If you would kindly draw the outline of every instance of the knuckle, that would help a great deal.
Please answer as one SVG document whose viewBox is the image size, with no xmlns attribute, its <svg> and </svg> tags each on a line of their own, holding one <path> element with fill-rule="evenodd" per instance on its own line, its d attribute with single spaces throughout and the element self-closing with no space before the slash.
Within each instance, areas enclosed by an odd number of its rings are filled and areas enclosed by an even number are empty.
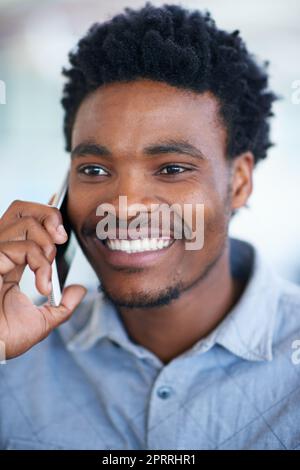
<svg viewBox="0 0 300 470">
<path fill-rule="evenodd" d="M 41 249 L 37 243 L 35 241 L 31 240 L 27 240 L 24 242 L 26 247 L 28 250 L 29 251 L 34 254 L 41 254 Z"/>
<path fill-rule="evenodd" d="M 0 251 L 0 265 L 7 260 L 7 258 L 5 254 Z"/>
<path fill-rule="evenodd" d="M 52 227 L 52 224 L 58 225 L 58 224 L 62 223 L 62 217 L 61 213 L 59 209 L 54 207 L 47 207 L 47 209 L 43 218 L 43 225 L 45 222 L 47 226 L 49 223 Z"/>
<path fill-rule="evenodd" d="M 34 216 L 29 215 L 29 216 L 22 217 L 22 222 L 25 226 L 26 229 L 35 229 L 40 227 L 40 225 L 36 218 L 32 217 Z"/>
<path fill-rule="evenodd" d="M 52 207 L 51 210 L 52 214 L 59 219 L 60 222 L 62 219 L 61 213 L 59 209 L 54 207 Z"/>
<path fill-rule="evenodd" d="M 15 199 L 17 200 L 12 201 L 8 208 L 9 211 L 9 209 L 13 209 L 15 210 L 19 208 L 23 203 L 23 201 L 19 199 Z"/>
<path fill-rule="evenodd" d="M 11 205 L 13 206 L 20 205 L 24 202 L 20 199 L 14 199 L 16 200 L 12 201 Z"/>
</svg>

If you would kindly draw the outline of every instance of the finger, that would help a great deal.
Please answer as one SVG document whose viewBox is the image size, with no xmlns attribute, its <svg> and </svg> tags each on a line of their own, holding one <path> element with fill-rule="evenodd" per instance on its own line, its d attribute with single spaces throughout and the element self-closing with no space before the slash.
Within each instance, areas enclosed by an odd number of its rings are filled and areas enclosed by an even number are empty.
<svg viewBox="0 0 300 470">
<path fill-rule="evenodd" d="M 2 253 L 0 268 L 0 274 L 3 278 L 4 283 L 18 283 L 27 264 L 35 275 L 35 286 L 42 295 L 49 295 L 51 291 L 51 278 L 52 270 L 51 265 L 41 249 L 36 243 L 30 240 L 26 240 L 24 241 L 18 241 L 0 242 L 0 253 Z M 10 261 L 14 265 L 13 268 L 9 261 Z"/>
<path fill-rule="evenodd" d="M 6 274 L 15 268 L 16 264 L 5 254 L 6 253 L 0 252 L 0 275 L 2 276 Z"/>
<path fill-rule="evenodd" d="M 65 287 L 64 289 L 61 304 L 57 307 L 51 307 L 48 301 L 43 305 L 37 308 L 43 313 L 45 319 L 46 319 L 49 330 L 53 329 L 62 323 L 69 319 L 75 309 L 80 303 L 86 294 L 87 290 L 84 286 L 75 284 Z"/>
<path fill-rule="evenodd" d="M 30 216 L 38 220 L 44 226 L 56 243 L 65 243 L 67 239 L 67 235 L 64 229 L 63 224 L 62 216 L 60 212 L 57 208 L 43 204 L 36 203 L 25 201 L 15 200 L 9 207 L 3 215 L 1 219 L 1 229 L 3 229 L 17 220 L 23 217 Z"/>
<path fill-rule="evenodd" d="M 2 290 L 3 284 L 3 276 L 11 271 L 15 268 L 15 263 L 12 262 L 4 253 L 0 252 L 0 291 Z"/>
<path fill-rule="evenodd" d="M 56 247 L 53 240 L 49 234 L 43 226 L 34 218 L 30 216 L 24 216 L 15 223 L 6 227 L 5 229 L 0 232 L 0 241 L 18 241 L 30 239 L 39 245 L 43 250 L 50 263 L 52 263 L 56 254 Z"/>
</svg>

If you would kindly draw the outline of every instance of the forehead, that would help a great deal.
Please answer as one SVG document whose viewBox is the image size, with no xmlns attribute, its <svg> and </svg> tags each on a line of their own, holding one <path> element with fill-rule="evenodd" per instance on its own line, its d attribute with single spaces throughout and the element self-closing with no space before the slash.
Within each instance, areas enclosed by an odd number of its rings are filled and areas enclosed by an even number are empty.
<svg viewBox="0 0 300 470">
<path fill-rule="evenodd" d="M 81 141 L 90 138 L 106 139 L 108 145 L 111 138 L 115 142 L 130 140 L 136 143 L 159 137 L 180 137 L 187 138 L 196 143 L 199 139 L 207 143 L 214 142 L 223 146 L 225 141 L 226 133 L 219 114 L 219 103 L 213 94 L 209 92 L 199 93 L 174 87 L 163 82 L 158 82 L 146 79 L 141 79 L 125 83 L 119 82 L 102 86 L 85 98 L 81 104 L 77 113 L 72 134 L 72 148 Z"/>
</svg>

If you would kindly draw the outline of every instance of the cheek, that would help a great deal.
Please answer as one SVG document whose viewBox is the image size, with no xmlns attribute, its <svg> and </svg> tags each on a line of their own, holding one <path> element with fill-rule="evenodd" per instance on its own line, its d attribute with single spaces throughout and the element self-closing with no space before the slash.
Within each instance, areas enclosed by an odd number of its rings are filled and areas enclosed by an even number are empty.
<svg viewBox="0 0 300 470">
<path fill-rule="evenodd" d="M 213 223 L 211 222 L 215 220 L 217 212 L 219 214 L 219 201 L 215 192 L 210 190 L 203 185 L 197 185 L 194 189 L 185 194 L 181 201 L 183 212 L 188 220 L 188 224 L 190 225 L 191 219 L 192 216 L 192 227 L 194 232 L 197 228 L 197 223 L 203 222 L 201 218 L 204 218 L 204 225 Z"/>
<path fill-rule="evenodd" d="M 214 186 L 208 188 L 204 186 L 199 189 L 189 193 L 189 197 L 185 198 L 184 203 L 190 202 L 193 208 L 192 213 L 192 223 L 193 231 L 197 233 L 200 238 L 199 232 L 200 230 L 204 237 L 204 248 L 213 242 L 213 240 L 217 240 L 224 237 L 224 233 L 226 232 L 228 219 L 226 211 L 224 196 L 218 191 L 214 190 Z"/>
<path fill-rule="evenodd" d="M 224 243 L 227 237 L 227 227 L 225 213 L 219 200 L 212 197 L 206 197 L 204 204 L 204 210 L 203 225 L 201 229 L 199 229 L 199 218 L 198 221 L 198 227 L 195 228 L 197 240 L 193 239 L 201 246 L 202 240 L 204 245 L 199 249 L 184 249 L 184 254 L 180 268 L 180 274 L 186 273 L 190 280 L 191 280 L 199 276 L 199 272 L 203 270 L 215 260 L 223 249 Z M 200 233 L 198 230 L 204 230 Z"/>
</svg>

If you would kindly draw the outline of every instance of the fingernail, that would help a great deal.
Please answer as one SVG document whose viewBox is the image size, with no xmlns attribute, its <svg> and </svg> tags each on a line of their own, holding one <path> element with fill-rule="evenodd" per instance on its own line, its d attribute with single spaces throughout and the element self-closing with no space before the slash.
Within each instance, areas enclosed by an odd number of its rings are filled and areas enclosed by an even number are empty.
<svg viewBox="0 0 300 470">
<path fill-rule="evenodd" d="M 56 230 L 59 235 L 60 236 L 64 238 L 67 238 L 67 234 L 62 224 L 60 224 L 57 228 Z"/>
</svg>

